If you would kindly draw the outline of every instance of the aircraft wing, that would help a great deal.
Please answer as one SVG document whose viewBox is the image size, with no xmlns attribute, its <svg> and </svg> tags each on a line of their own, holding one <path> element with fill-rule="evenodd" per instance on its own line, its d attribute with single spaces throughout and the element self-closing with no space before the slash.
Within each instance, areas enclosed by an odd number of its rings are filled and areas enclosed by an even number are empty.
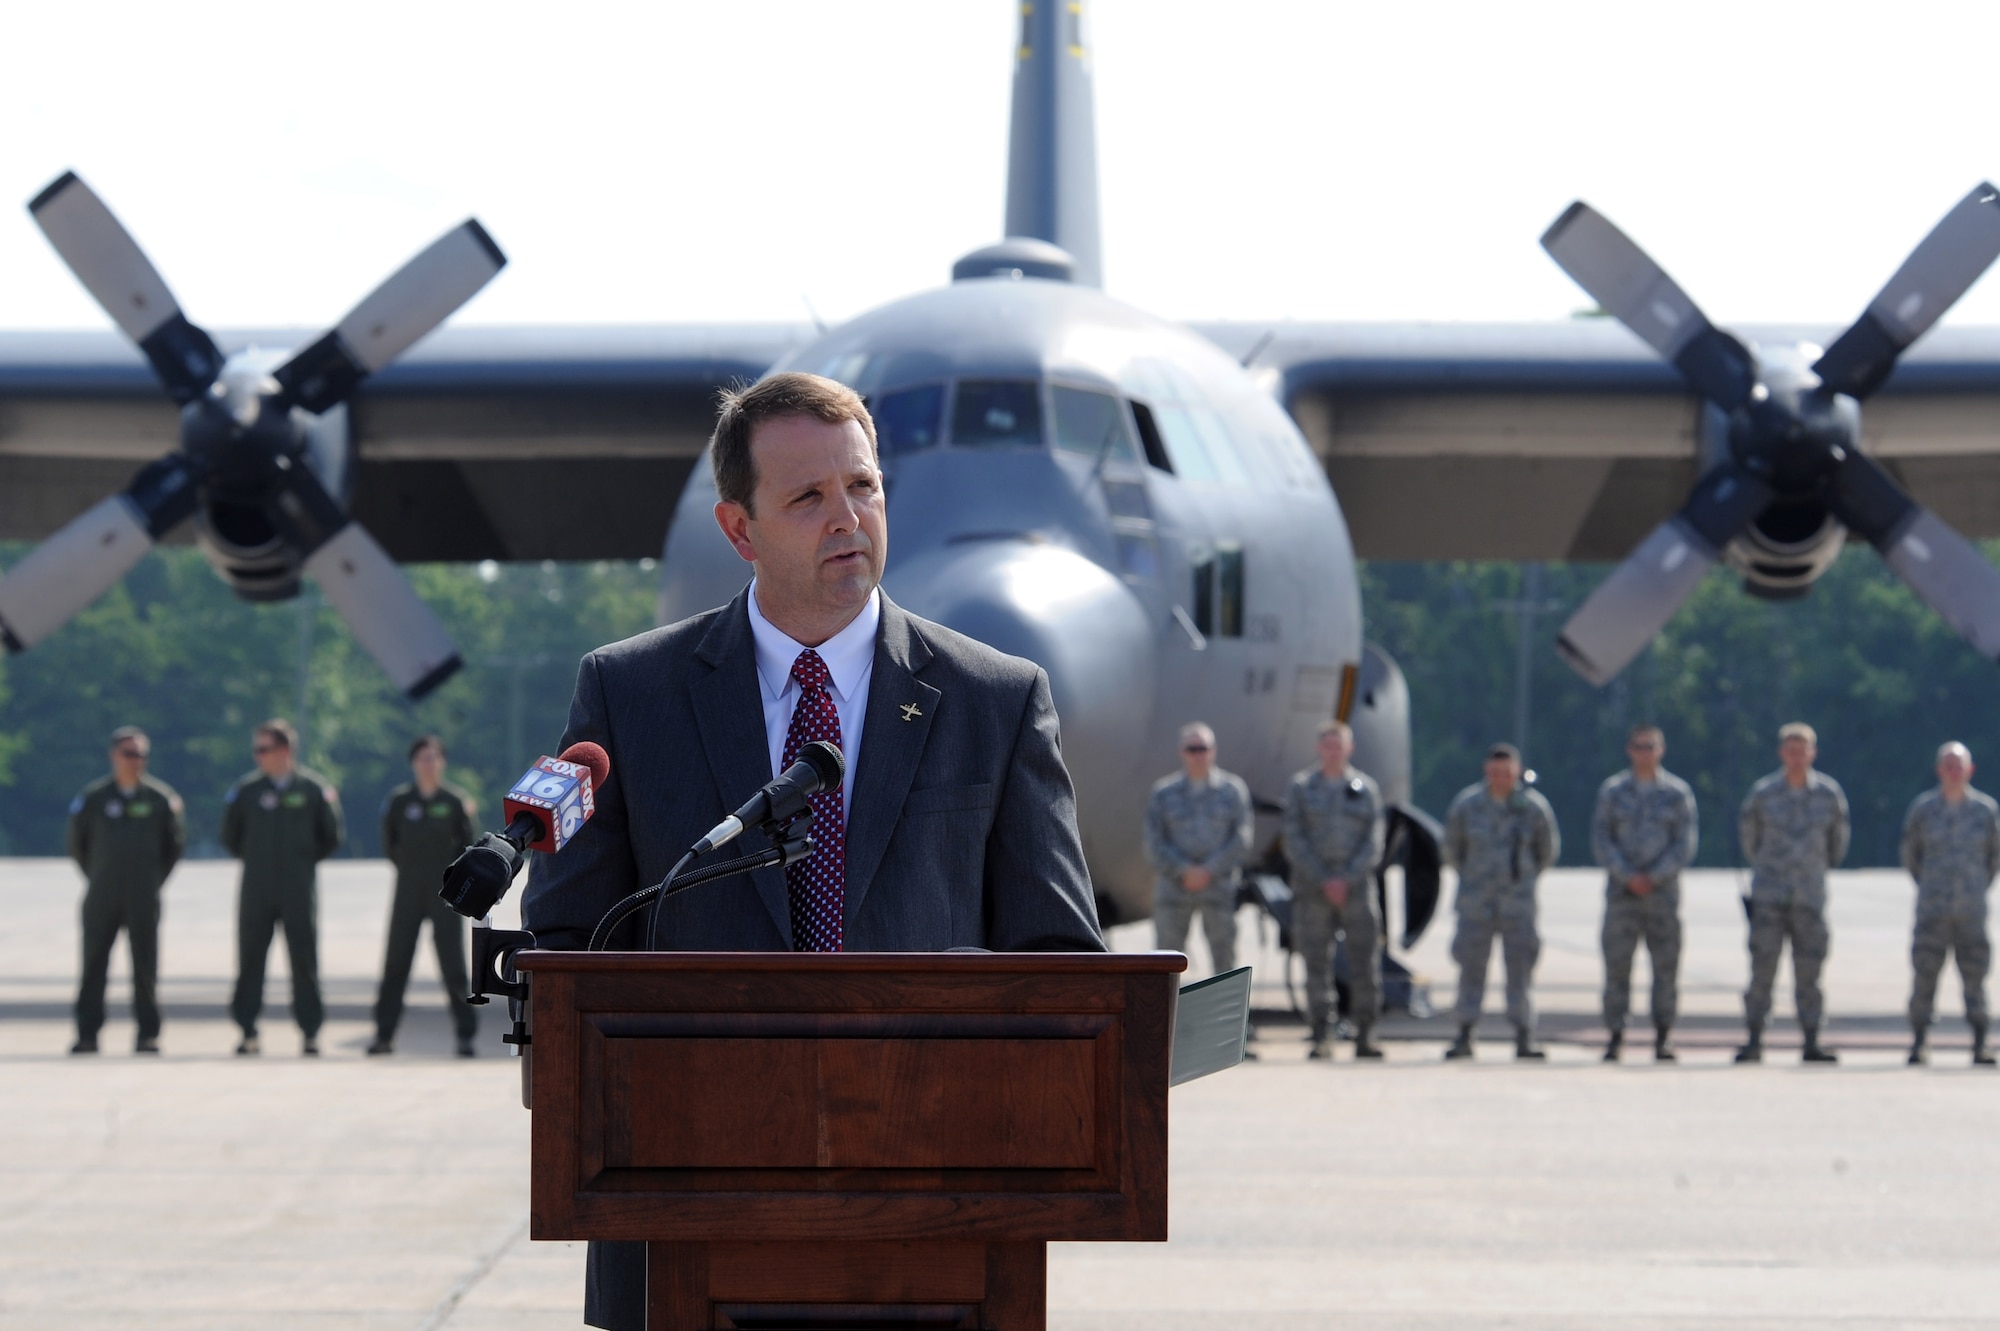
<svg viewBox="0 0 2000 1331">
<path fill-rule="evenodd" d="M 1319 454 L 1340 499 L 1359 556 L 1375 559 L 1477 559 L 1616 560 L 1679 507 L 1696 477 L 1698 404 L 1672 366 L 1611 319 L 1577 319 L 1565 323 L 1509 325 L 1207 324 L 1195 328 L 1267 379 Z M 1937 328 L 1911 349 L 1864 413 L 1864 445 L 1918 500 L 1969 537 L 2000 537 L 2000 328 Z M 1752 342 L 1830 342 L 1839 329 L 1740 329 Z"/>
<path fill-rule="evenodd" d="M 752 379 L 815 334 L 809 325 L 747 325 L 606 328 L 443 328 L 366 383 L 348 409 L 357 458 L 352 511 L 397 561 L 628 559 L 659 556 L 676 499 L 712 428 L 718 387 Z M 41 539 L 130 481 L 133 471 L 177 446 L 176 411 L 131 343 L 109 332 L 0 333 L 0 539 Z M 286 352 L 312 339 L 305 333 L 221 334 L 224 351 L 259 344 Z"/>
</svg>

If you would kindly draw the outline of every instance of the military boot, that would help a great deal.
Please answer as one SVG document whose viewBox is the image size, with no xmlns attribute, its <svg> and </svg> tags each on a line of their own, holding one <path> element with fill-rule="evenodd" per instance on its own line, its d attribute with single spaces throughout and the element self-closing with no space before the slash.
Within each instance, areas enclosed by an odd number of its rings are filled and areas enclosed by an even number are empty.
<svg viewBox="0 0 2000 1331">
<path fill-rule="evenodd" d="M 1761 1039 L 1761 1027 L 1751 1026 L 1748 1031 L 1748 1037 L 1746 1043 L 1738 1048 L 1734 1056 L 1734 1061 L 1739 1064 L 1757 1064 L 1762 1062 L 1763 1054 Z"/>
<path fill-rule="evenodd" d="M 1446 1060 L 1473 1059 L 1475 1045 L 1474 1028 L 1472 1024 L 1465 1024 L 1460 1026 L 1457 1036 L 1444 1055 Z"/>
<path fill-rule="evenodd" d="M 1355 1041 L 1354 1054 L 1357 1060 L 1379 1060 L 1384 1057 L 1383 1052 L 1372 1042 L 1372 1024 L 1362 1024 L 1357 1026 Z"/>
<path fill-rule="evenodd" d="M 1906 1061 L 1909 1066 L 1925 1066 L 1928 1062 L 1927 1031 L 1921 1028 L 1914 1030 L 1912 1043 L 1908 1053 Z"/>
<path fill-rule="evenodd" d="M 1838 1062 L 1837 1053 L 1820 1045 L 1818 1027 L 1805 1027 L 1803 1032 L 1804 1036 L 1804 1049 L 1802 1055 L 1802 1063 L 1833 1064 Z"/>
<path fill-rule="evenodd" d="M 1617 1063 L 1621 1056 L 1624 1037 L 1623 1029 L 1612 1029 L 1610 1033 L 1602 1059 L 1605 1063 Z"/>
<path fill-rule="evenodd" d="M 1546 1060 L 1546 1051 L 1537 1045 L 1528 1027 L 1517 1027 L 1516 1033 L 1515 1056 L 1517 1060 L 1539 1061 Z"/>
<path fill-rule="evenodd" d="M 1983 1023 L 1973 1024 L 1972 1064 L 1979 1066 L 1994 1066 L 1997 1058 L 1987 1049 L 1987 1026 Z"/>
<path fill-rule="evenodd" d="M 1677 1062 L 1677 1052 L 1671 1040 L 1671 1027 L 1659 1025 L 1656 1029 L 1656 1037 L 1654 1049 L 1655 1062 Z"/>
</svg>

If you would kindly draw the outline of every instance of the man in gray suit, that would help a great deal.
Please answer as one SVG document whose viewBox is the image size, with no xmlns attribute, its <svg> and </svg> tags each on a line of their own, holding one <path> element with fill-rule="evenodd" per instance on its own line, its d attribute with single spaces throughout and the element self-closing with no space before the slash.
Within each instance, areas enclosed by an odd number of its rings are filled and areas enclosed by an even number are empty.
<svg viewBox="0 0 2000 1331">
<path fill-rule="evenodd" d="M 711 446 L 721 530 L 755 572 L 751 586 L 724 607 L 595 651 L 582 661 L 563 746 L 585 739 L 604 745 L 612 765 L 592 818 L 559 856 L 538 858 L 523 904 L 523 922 L 543 947 L 584 948 L 600 916 L 627 894 L 660 881 L 687 848 L 817 738 L 835 742 L 849 760 L 843 789 L 814 798 L 814 855 L 798 864 L 691 890 L 624 925 L 611 946 L 683 950 L 1103 950 L 1047 677 L 1040 668 L 904 612 L 878 590 L 888 539 L 873 425 L 858 395 L 829 379 L 783 373 L 725 397 Z M 644 1326 L 644 1245 L 591 1244 L 585 1321 L 615 1331 Z M 754 832 L 739 843 L 744 853 L 766 843 Z"/>
</svg>

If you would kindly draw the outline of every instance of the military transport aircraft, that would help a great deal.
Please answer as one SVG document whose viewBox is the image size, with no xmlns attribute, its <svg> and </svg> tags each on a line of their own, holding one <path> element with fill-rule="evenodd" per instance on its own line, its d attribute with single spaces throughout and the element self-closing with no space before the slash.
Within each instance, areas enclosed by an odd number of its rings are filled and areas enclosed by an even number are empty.
<svg viewBox="0 0 2000 1331">
<path fill-rule="evenodd" d="M 1711 461 L 1702 402 L 1648 344 L 1608 319 L 1539 326 L 1171 325 L 1101 293 L 1089 58 L 1077 3 L 1021 6 L 1003 241 L 960 259 L 949 283 L 822 333 L 804 326 L 439 330 L 396 361 L 363 350 L 357 310 L 323 353 L 346 396 L 339 429 L 325 428 L 282 356 L 251 358 L 247 349 L 310 339 L 220 335 L 245 375 L 220 390 L 221 412 L 243 426 L 233 457 L 261 449 L 271 574 L 258 587 L 281 594 L 313 567 L 312 532 L 366 529 L 393 560 L 517 560 L 664 557 L 661 615 L 675 618 L 730 596 L 747 576 L 707 517 L 713 495 L 702 460 L 718 386 L 785 366 L 841 378 L 866 395 L 878 422 L 894 532 L 884 586 L 904 606 L 1038 661 L 1050 672 L 1080 793 L 1085 841 L 1108 921 L 1147 914 L 1152 886 L 1136 835 L 1147 784 L 1170 763 L 1180 723 L 1206 719 L 1268 813 L 1328 716 L 1349 716 L 1359 732 L 1361 760 L 1400 806 L 1409 802 L 1408 695 L 1392 660 L 1364 641 L 1355 558 L 1617 559 L 1674 510 Z M 179 429 L 142 357 L 105 335 L 0 335 L 0 536 L 73 538 L 64 527 L 167 457 L 195 491 L 204 547 L 239 588 L 217 507 L 238 501 L 206 463 L 190 413 L 228 425 L 198 398 Z M 1910 351 L 1872 404 L 1862 444 L 1941 518 L 1975 534 L 2000 533 L 2000 471 L 1980 464 L 1983 406 L 2000 388 L 2000 336 L 1945 330 Z M 1435 905 L 1434 848 L 1407 806 L 1397 824 L 1414 866 L 1400 932 L 1413 939 Z M 77 582 L 52 601 L 14 591 L 18 569 L 0 581 L 0 619 L 21 615 L 47 633 L 83 603 Z M 329 497 L 308 529 L 287 507 L 300 469 Z M 376 652 L 404 687 L 423 684 L 387 650 Z M 426 300 L 434 323 L 457 301 Z M 152 334 L 113 309 L 135 339 Z"/>
</svg>

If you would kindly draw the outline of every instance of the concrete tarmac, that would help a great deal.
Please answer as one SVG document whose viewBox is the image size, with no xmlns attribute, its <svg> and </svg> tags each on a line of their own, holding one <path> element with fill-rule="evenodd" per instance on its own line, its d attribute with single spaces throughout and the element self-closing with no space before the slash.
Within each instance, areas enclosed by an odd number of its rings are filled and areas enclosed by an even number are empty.
<svg viewBox="0 0 2000 1331">
<path fill-rule="evenodd" d="M 1600 1064 L 1599 878 L 1561 870 L 1543 882 L 1544 954 L 1536 988 L 1552 1058 L 1543 1066 L 1515 1064 L 1497 1017 L 1473 1065 L 1443 1065 L 1448 1018 L 1391 1020 L 1384 1064 L 1307 1064 L 1270 930 L 1245 911 L 1241 954 L 1257 963 L 1261 1061 L 1175 1090 L 1172 1101 L 1172 1242 L 1155 1245 L 1057 1245 L 1049 1267 L 1052 1328 L 1246 1328 L 1923 1327 L 2000 1325 L 2000 1072 L 1969 1067 L 1955 977 L 1945 979 L 1933 1066 L 1905 1068 L 1910 886 L 1900 874 L 1836 874 L 1827 988 L 1838 1069 L 1800 1067 L 1784 972 L 1768 1063 L 1732 1067 L 1746 963 L 1736 875 L 1699 872 L 1687 884 L 1681 1063 L 1650 1062 L 1644 960 L 1635 979 L 1635 1047 L 1621 1067 Z M 582 1246 L 526 1241 L 528 1116 L 490 1014 L 477 1061 L 457 1061 L 426 938 L 396 1056 L 366 1059 L 389 882 L 380 862 L 337 861 L 322 876 L 322 966 L 329 1013 L 320 1060 L 299 1058 L 281 947 L 275 948 L 261 1058 L 232 1058 L 233 865 L 190 863 L 169 882 L 162 948 L 165 1055 L 134 1057 L 124 958 L 116 961 L 102 1055 L 70 1058 L 78 875 L 62 861 L 0 863 L 0 1328 L 536 1328 L 580 1325 Z M 1449 1008 L 1449 907 L 1407 958 Z M 1148 946 L 1144 925 L 1113 931 L 1118 947 Z M 1488 1012 L 1498 1011 L 1500 971 L 1496 956 Z"/>
</svg>

